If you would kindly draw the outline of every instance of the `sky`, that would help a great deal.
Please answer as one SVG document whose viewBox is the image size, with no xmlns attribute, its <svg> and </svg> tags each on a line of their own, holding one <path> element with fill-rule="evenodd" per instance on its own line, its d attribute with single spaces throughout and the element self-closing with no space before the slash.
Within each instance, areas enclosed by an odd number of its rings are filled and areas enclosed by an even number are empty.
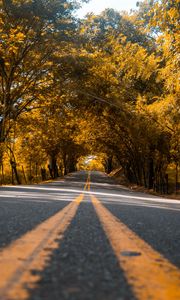
<svg viewBox="0 0 180 300">
<path fill-rule="evenodd" d="M 136 7 L 136 2 L 139 0 L 92 0 L 87 4 L 83 4 L 82 8 L 78 11 L 77 15 L 81 18 L 85 16 L 86 14 L 90 12 L 95 12 L 93 13 L 98 14 L 102 11 L 107 8 L 113 8 L 119 11 L 121 10 L 125 10 L 129 11 L 131 9 L 135 9 Z"/>
</svg>

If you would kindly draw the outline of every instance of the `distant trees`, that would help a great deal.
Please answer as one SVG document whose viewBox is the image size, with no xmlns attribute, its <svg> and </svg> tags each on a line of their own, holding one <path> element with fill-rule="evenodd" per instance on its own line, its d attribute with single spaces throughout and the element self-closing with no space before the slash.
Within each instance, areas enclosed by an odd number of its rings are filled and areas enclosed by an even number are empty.
<svg viewBox="0 0 180 300">
<path fill-rule="evenodd" d="M 78 134 L 78 119 L 75 115 L 74 108 L 69 106 L 67 102 L 63 98 L 53 97 L 55 99 L 47 101 L 45 106 L 32 110 L 31 115 L 29 113 L 23 114 L 19 120 L 19 137 L 21 140 L 21 146 L 19 149 L 19 155 L 24 155 L 26 159 L 43 166 L 48 161 L 48 166 L 51 178 L 56 178 L 59 174 L 58 169 L 62 168 L 61 172 L 65 174 L 76 170 L 76 164 L 79 157 L 84 153 L 82 147 L 76 143 L 75 139 Z"/>
</svg>

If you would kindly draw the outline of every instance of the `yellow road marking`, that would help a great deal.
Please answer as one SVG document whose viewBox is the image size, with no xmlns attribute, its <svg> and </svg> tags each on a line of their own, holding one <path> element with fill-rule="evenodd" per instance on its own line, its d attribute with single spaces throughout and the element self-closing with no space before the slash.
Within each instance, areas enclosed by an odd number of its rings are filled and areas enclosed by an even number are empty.
<svg viewBox="0 0 180 300">
<path fill-rule="evenodd" d="M 84 187 L 84 191 L 86 191 L 88 183 L 87 181 Z"/>
<path fill-rule="evenodd" d="M 133 289 L 136 297 L 140 300 L 180 300 L 180 270 L 173 265 L 159 253 L 156 251 L 139 237 L 124 224 L 122 223 L 114 216 L 92 195 L 91 199 L 105 231 L 109 239 L 120 265 L 125 272 L 125 275 L 129 283 Z"/>
<path fill-rule="evenodd" d="M 88 174 L 88 191 L 90 191 L 90 171 Z"/>
<path fill-rule="evenodd" d="M 75 215 L 80 203 L 83 199 L 84 195 L 82 193 L 81 195 L 59 212 L 44 222 L 39 225 L 33 230 L 27 233 L 9 246 L 0 252 L 0 300 L 23 300 L 27 299 L 29 295 L 28 290 L 35 287 L 37 282 L 40 278 L 38 272 L 42 271 L 47 264 L 50 256 L 53 250 L 59 247 L 59 240 L 63 238 L 63 234 L 69 225 Z M 33 275 L 33 271 L 37 272 Z"/>
<path fill-rule="evenodd" d="M 90 191 L 90 171 L 88 174 L 87 180 L 85 185 L 84 190 L 86 190 Z"/>
</svg>

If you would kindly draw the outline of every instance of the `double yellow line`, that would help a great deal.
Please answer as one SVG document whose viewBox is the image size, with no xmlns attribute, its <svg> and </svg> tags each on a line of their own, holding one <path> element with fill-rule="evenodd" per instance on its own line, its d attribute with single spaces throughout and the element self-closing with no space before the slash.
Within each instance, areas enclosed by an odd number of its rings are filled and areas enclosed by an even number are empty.
<svg viewBox="0 0 180 300">
<path fill-rule="evenodd" d="M 84 189 L 84 191 L 90 191 L 90 173 L 89 171 L 86 183 Z"/>
<path fill-rule="evenodd" d="M 137 299 L 142 300 L 180 300 L 180 270 L 172 264 L 165 258 L 137 235 L 124 224 L 122 223 L 103 206 L 98 199 L 93 196 L 91 196 L 93 204 L 100 221 L 113 249 L 119 263 L 120 268 L 124 270 L 125 275 L 128 282 L 131 286 Z"/>
<path fill-rule="evenodd" d="M 76 213 L 79 205 L 83 199 L 83 193 L 72 202 L 59 212 L 44 222 L 39 225 L 33 230 L 27 233 L 8 247 L 1 251 L 0 256 L 0 300 L 23 300 L 28 298 L 28 288 L 35 288 L 36 282 L 40 279 L 39 275 L 33 275 L 33 269 L 38 273 L 44 269 L 53 250 L 59 247 L 59 241 L 63 239 L 63 235 Z"/>
<path fill-rule="evenodd" d="M 105 232 L 108 238 L 119 263 L 120 268 L 124 270 L 125 275 L 128 282 L 132 288 L 137 299 L 142 300 L 180 300 L 180 270 L 168 261 L 165 257 L 155 250 L 147 243 L 143 240 L 112 214 L 109 210 L 105 208 L 95 196 L 91 195 L 91 200 Z M 89 173 L 86 185 L 88 190 L 90 190 L 90 175 Z"/>
<path fill-rule="evenodd" d="M 135 295 L 138 300 L 180 300 L 180 271 L 164 257 L 138 236 L 105 208 L 95 196 L 91 195 L 91 199 L 94 207 L 119 263 L 119 265 L 124 271 L 127 280 L 133 290 Z M 35 288 L 40 277 L 39 273 L 44 270 L 53 250 L 59 248 L 59 242 L 63 239 L 64 234 L 75 215 L 80 204 L 84 197 L 83 193 L 72 202 L 59 212 L 26 234 L 6 248 L 0 252 L 0 300 L 26 300 L 29 296 L 28 290 Z M 89 174 L 84 189 L 90 191 L 90 172 Z M 37 274 L 32 274 L 35 269 Z"/>
<path fill-rule="evenodd" d="M 59 212 L 44 222 L 39 225 L 33 230 L 27 233 L 0 252 L 0 300 L 26 300 L 29 296 L 28 289 L 32 289 L 36 287 L 36 284 L 40 278 L 40 275 L 37 275 L 40 271 L 43 271 L 53 250 L 59 248 L 59 242 L 64 238 L 64 233 L 70 224 L 75 215 L 80 204 L 83 200 L 84 194 L 82 193 L 72 202 Z M 84 189 L 90 190 L 90 172 L 89 174 Z M 32 271 L 36 269 L 36 276 Z"/>
</svg>

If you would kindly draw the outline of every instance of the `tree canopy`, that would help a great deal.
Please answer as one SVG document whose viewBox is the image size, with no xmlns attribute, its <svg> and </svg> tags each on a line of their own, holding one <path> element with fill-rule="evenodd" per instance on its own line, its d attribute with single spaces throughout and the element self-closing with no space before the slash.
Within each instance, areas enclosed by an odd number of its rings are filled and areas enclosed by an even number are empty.
<svg viewBox="0 0 180 300">
<path fill-rule="evenodd" d="M 89 14 L 82 20 L 75 18 L 74 12 L 84 1 L 62 1 L 10 0 L 0 2 L 0 154 L 1 176 L 4 176 L 4 165 L 8 159 L 17 182 L 23 181 L 24 171 L 21 180 L 17 178 L 20 167 L 27 170 L 30 180 L 34 169 L 35 176 L 46 169 L 53 178 L 61 174 L 76 170 L 78 161 L 85 155 L 97 155 L 103 161 L 106 172 L 110 172 L 114 167 L 121 167 L 129 181 L 165 192 L 167 184 L 167 171 L 170 165 L 174 164 L 176 171 L 176 186 L 178 179 L 178 168 L 180 161 L 180 120 L 179 77 L 179 0 L 143 1 L 137 3 L 137 9 L 128 13 L 107 9 L 99 15 Z"/>
</svg>

